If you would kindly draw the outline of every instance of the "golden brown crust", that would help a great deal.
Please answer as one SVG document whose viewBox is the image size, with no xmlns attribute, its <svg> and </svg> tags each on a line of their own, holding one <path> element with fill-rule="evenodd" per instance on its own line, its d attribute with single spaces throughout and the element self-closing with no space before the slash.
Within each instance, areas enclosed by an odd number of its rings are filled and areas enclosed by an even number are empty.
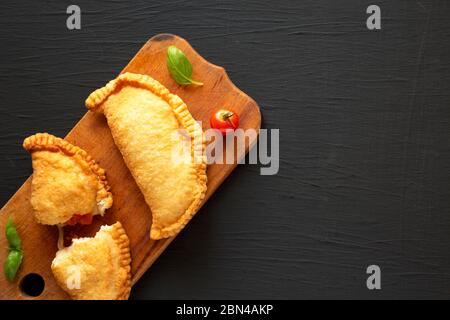
<svg viewBox="0 0 450 320">
<path fill-rule="evenodd" d="M 120 222 L 116 222 L 112 227 L 111 234 L 116 244 L 120 251 L 120 265 L 123 270 L 126 276 L 119 279 L 120 283 L 120 288 L 117 300 L 127 300 L 130 294 L 131 290 L 131 256 L 129 239 L 125 231 Z"/>
<path fill-rule="evenodd" d="M 93 238 L 86 238 L 76 239 L 71 246 L 58 251 L 51 267 L 56 280 L 60 287 L 68 293 L 72 299 L 81 300 L 105 299 L 110 300 L 124 300 L 128 299 L 131 289 L 131 257 L 128 237 L 120 222 L 116 222 L 114 225 L 102 227 Z M 69 279 L 73 275 L 73 267 L 76 267 L 80 275 L 78 288 L 69 285 Z"/>
<path fill-rule="evenodd" d="M 171 108 L 181 127 L 185 129 L 191 139 L 194 143 L 191 144 L 191 153 L 193 168 L 195 172 L 198 186 L 191 204 L 175 223 L 165 227 L 162 226 L 156 215 L 153 215 L 153 222 L 150 237 L 155 240 L 176 235 L 187 223 L 197 211 L 201 205 L 206 193 L 207 186 L 205 146 L 205 141 L 202 129 L 196 122 L 189 111 L 186 104 L 178 96 L 173 94 L 166 88 L 156 80 L 146 75 L 130 73 L 125 73 L 111 81 L 104 87 L 96 90 L 86 99 L 86 105 L 89 110 L 96 112 L 103 112 L 102 107 L 103 103 L 107 100 L 110 95 L 118 91 L 124 85 L 130 85 L 146 89 L 163 99 Z"/>
<path fill-rule="evenodd" d="M 112 195 L 110 191 L 110 187 L 106 179 L 106 173 L 87 152 L 80 148 L 71 144 L 65 140 L 47 133 L 38 133 L 25 139 L 23 143 L 24 149 L 31 153 L 37 151 L 41 151 L 60 152 L 74 158 L 80 165 L 88 167 L 98 178 L 97 202 L 104 200 L 104 204 L 105 208 L 110 208 L 112 205 Z"/>
</svg>

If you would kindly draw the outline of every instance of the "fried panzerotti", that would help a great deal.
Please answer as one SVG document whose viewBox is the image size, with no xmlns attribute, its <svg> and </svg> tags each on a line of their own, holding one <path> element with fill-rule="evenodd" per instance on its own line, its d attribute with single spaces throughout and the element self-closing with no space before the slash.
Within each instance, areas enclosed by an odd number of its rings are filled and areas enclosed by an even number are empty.
<svg viewBox="0 0 450 320">
<path fill-rule="evenodd" d="M 94 238 L 86 238 L 74 239 L 72 245 L 57 252 L 51 267 L 55 278 L 60 287 L 70 295 L 72 299 L 81 300 L 124 300 L 128 299 L 131 288 L 131 259 L 129 245 L 129 240 L 120 222 L 118 222 L 111 226 L 102 226 Z"/>
<path fill-rule="evenodd" d="M 111 208 L 113 200 L 105 175 L 105 171 L 82 149 L 62 139 L 46 133 L 39 133 L 25 139 L 23 145 L 26 150 L 31 153 L 33 170 L 31 200 L 35 215 L 39 223 L 50 225 L 62 225 L 80 220 L 84 223 L 89 223 L 89 217 L 98 214 L 103 215 L 106 209 Z"/>
<path fill-rule="evenodd" d="M 125 162 L 141 190 L 152 212 L 152 224 L 150 233 L 151 239 L 159 239 L 173 236 L 181 230 L 197 211 L 201 204 L 206 192 L 206 159 L 204 155 L 205 141 L 201 127 L 193 118 L 184 102 L 157 81 L 146 75 L 128 73 L 124 73 L 104 87 L 93 92 L 86 100 L 87 109 L 105 114 L 115 142 L 121 152 Z"/>
</svg>

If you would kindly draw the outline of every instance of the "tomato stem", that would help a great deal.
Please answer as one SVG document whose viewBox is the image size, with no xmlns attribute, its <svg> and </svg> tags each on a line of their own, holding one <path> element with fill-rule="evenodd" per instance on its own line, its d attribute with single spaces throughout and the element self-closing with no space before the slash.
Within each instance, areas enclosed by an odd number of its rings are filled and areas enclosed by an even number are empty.
<svg viewBox="0 0 450 320">
<path fill-rule="evenodd" d="M 227 111 L 222 114 L 222 116 L 223 120 L 227 121 L 233 128 L 234 129 L 236 129 L 236 127 L 234 123 L 232 122 L 230 118 L 235 115 L 234 114 L 234 113 L 230 111 Z"/>
<path fill-rule="evenodd" d="M 226 120 L 233 116 L 234 114 L 234 113 L 230 111 L 227 111 L 223 113 L 222 116 L 223 119 Z"/>
</svg>

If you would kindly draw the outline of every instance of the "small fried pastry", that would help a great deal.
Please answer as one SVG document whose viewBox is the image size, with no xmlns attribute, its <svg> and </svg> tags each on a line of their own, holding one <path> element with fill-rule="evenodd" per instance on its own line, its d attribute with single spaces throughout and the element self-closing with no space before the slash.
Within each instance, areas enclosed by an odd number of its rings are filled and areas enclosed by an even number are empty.
<svg viewBox="0 0 450 320">
<path fill-rule="evenodd" d="M 70 295 L 72 299 L 81 300 L 124 300 L 128 299 L 131 288 L 131 259 L 129 245 L 129 240 L 123 227 L 120 222 L 116 222 L 114 225 L 102 227 L 93 238 L 84 238 L 74 239 L 71 246 L 58 251 L 52 263 L 51 268 L 54 276 L 60 287 Z"/>
<path fill-rule="evenodd" d="M 31 202 L 36 218 L 39 223 L 50 225 L 62 225 L 79 223 L 88 225 L 92 220 L 92 216 L 98 214 L 103 215 L 106 209 L 112 206 L 113 199 L 105 175 L 105 171 L 82 149 L 62 139 L 46 133 L 38 133 L 25 139 L 23 145 L 26 150 L 31 153 L 33 170 L 31 198 Z"/>
</svg>

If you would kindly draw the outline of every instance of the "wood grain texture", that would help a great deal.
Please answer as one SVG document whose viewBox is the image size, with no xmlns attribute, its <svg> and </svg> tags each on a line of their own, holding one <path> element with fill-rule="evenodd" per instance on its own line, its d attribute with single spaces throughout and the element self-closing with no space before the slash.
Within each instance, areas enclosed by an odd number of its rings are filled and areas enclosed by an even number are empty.
<svg viewBox="0 0 450 320">
<path fill-rule="evenodd" d="M 225 106 L 234 110 L 240 115 L 240 128 L 259 130 L 261 123 L 260 111 L 255 101 L 242 92 L 231 82 L 223 68 L 212 64 L 203 59 L 183 38 L 169 34 L 160 34 L 150 39 L 122 71 L 149 75 L 165 85 L 171 92 L 180 96 L 187 105 L 194 118 L 201 122 L 203 130 L 209 129 L 209 118 L 214 111 Z M 102 224 L 111 224 L 119 220 L 126 230 L 129 237 L 132 257 L 132 281 L 134 285 L 170 243 L 174 237 L 155 241 L 150 239 L 149 234 L 151 223 L 151 212 L 115 145 L 104 116 L 88 112 L 66 137 L 68 141 L 86 150 L 105 169 L 114 199 L 113 207 L 109 209 L 104 217 L 95 217 L 94 223 L 87 227 L 67 227 L 65 232 L 72 232 L 80 236 L 93 236 Z M 19 289 L 20 279 L 31 272 L 42 275 L 46 284 L 45 292 L 36 299 L 63 299 L 68 297 L 57 285 L 51 273 L 50 266 L 56 251 L 57 227 L 43 226 L 34 221 L 32 208 L 30 204 L 30 178 L 27 181 L 0 211 L 0 230 L 4 230 L 4 226 L 8 217 L 12 217 L 16 223 L 23 242 L 25 257 L 23 265 L 14 283 L 8 283 L 4 277 L 0 277 L 0 299 L 29 299 Z M 194 67 L 193 77 L 204 82 L 203 87 L 180 86 L 171 78 L 166 65 L 166 52 L 169 45 L 175 45 L 184 51 Z M 212 164 L 207 167 L 208 187 L 204 202 L 208 199 L 237 165 L 237 161 L 233 164 Z M 243 158 L 255 140 L 249 140 L 243 153 L 234 155 L 236 160 Z M 0 248 L 6 251 L 7 241 L 3 236 L 0 240 Z M 0 255 L 0 264 L 3 265 L 5 255 Z M 232 151 L 224 146 L 223 153 Z"/>
</svg>

